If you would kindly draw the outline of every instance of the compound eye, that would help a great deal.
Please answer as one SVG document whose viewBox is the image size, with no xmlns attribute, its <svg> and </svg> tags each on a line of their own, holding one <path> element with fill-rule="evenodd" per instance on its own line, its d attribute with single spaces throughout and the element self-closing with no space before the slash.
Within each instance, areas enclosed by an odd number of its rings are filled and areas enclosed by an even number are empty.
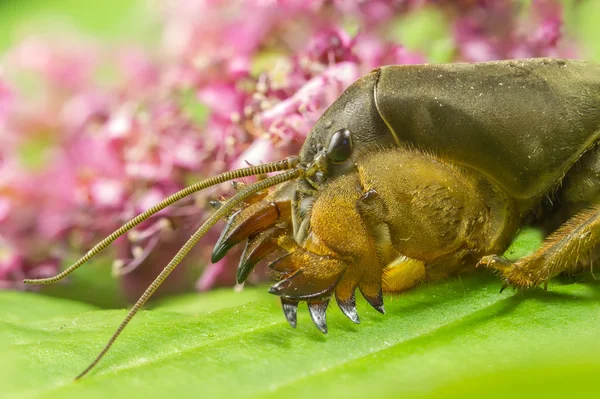
<svg viewBox="0 0 600 399">
<path fill-rule="evenodd" d="M 343 162 L 349 158 L 351 154 L 353 149 L 353 145 L 350 131 L 347 129 L 342 129 L 335 132 L 332 137 L 329 144 L 327 151 L 327 155 L 330 161 L 334 163 L 339 163 Z"/>
</svg>

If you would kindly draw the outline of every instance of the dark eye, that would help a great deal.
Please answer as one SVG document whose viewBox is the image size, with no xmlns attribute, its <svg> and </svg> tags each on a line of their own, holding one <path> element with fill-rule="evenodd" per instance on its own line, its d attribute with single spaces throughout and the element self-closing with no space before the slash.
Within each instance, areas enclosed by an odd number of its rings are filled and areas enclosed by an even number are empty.
<svg viewBox="0 0 600 399">
<path fill-rule="evenodd" d="M 342 129 L 335 132 L 332 137 L 329 144 L 328 148 L 327 153 L 328 158 L 334 163 L 340 163 L 348 159 L 351 154 L 353 149 L 353 145 L 350 131 L 346 129 Z"/>
</svg>

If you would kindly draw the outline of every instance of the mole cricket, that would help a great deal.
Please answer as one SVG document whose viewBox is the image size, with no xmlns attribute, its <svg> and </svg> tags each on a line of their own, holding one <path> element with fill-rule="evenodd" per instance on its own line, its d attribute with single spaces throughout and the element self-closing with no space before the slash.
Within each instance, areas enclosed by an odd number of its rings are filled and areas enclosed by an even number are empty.
<svg viewBox="0 0 600 399">
<path fill-rule="evenodd" d="M 192 193 L 226 181 L 275 172 L 282 172 L 238 189 L 226 202 L 213 201 L 217 211 L 196 231 L 134 305 L 99 355 L 76 379 L 83 377 L 102 359 L 127 324 L 197 242 L 222 217 L 228 221 L 214 249 L 211 261 L 221 260 L 234 245 L 246 242 L 236 276 L 242 284 L 258 262 L 268 256 L 276 259 L 269 264 L 278 280 L 268 291 L 280 297 L 286 320 L 295 328 L 298 303 L 306 302 L 313 322 L 321 332 L 327 333 L 326 310 L 332 297 L 349 320 L 359 323 L 354 300 L 357 289 L 372 307 L 384 314 L 383 293 L 399 293 L 423 282 L 442 279 L 479 264 L 496 271 L 506 285 L 522 289 L 538 286 L 561 272 L 574 272 L 589 267 L 597 255 L 594 251 L 600 239 L 600 151 L 597 145 L 600 134 L 600 65 L 585 61 L 542 58 L 476 63 L 382 66 L 352 84 L 324 113 L 307 136 L 299 155 L 275 162 L 229 171 L 199 182 L 172 195 L 128 222 L 87 252 L 80 260 L 53 278 L 25 280 L 25 284 L 49 284 L 64 278 L 119 237 L 152 215 Z M 557 220 L 556 228 L 535 253 L 512 263 L 500 257 L 522 225 L 541 219 Z"/>
</svg>

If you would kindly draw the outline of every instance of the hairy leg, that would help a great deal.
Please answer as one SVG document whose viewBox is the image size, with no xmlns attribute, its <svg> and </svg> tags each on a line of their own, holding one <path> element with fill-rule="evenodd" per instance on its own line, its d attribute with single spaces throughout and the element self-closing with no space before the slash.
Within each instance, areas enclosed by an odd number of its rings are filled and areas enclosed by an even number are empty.
<svg viewBox="0 0 600 399">
<path fill-rule="evenodd" d="M 479 263 L 498 271 L 506 282 L 505 286 L 511 285 L 518 288 L 528 288 L 547 283 L 549 279 L 563 272 L 575 272 L 590 266 L 594 256 L 594 251 L 600 241 L 600 206 L 596 206 L 574 216 L 546 239 L 544 243 L 536 252 L 513 263 L 494 255 L 486 256 L 481 259 Z"/>
</svg>

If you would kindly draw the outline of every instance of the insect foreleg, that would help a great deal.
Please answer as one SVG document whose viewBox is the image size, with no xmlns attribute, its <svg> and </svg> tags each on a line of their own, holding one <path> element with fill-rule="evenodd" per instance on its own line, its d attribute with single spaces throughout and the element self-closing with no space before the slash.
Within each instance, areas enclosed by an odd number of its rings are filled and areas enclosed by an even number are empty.
<svg viewBox="0 0 600 399">
<path fill-rule="evenodd" d="M 282 274 L 281 280 L 271 288 L 270 292 L 282 297 L 286 318 L 295 326 L 295 301 L 307 301 L 314 322 L 321 331 L 326 332 L 324 313 L 329 299 L 334 295 L 341 310 L 354 322 L 358 322 L 355 307 L 355 298 L 357 290 L 377 310 L 384 314 L 382 293 L 404 291 L 432 278 L 456 272 L 468 255 L 480 256 L 496 246 L 496 236 L 511 236 L 512 231 L 502 234 L 495 232 L 498 228 L 505 230 L 506 223 L 496 221 L 490 206 L 500 207 L 506 211 L 497 213 L 506 219 L 509 212 L 506 204 L 499 200 L 488 205 L 484 190 L 480 189 L 480 178 L 426 154 L 401 148 L 391 148 L 366 153 L 357 162 L 357 171 L 334 179 L 322 190 L 318 192 L 310 213 L 310 227 L 305 240 L 299 242 L 288 236 L 281 237 L 277 244 L 289 253 L 270 265 Z"/>
</svg>

